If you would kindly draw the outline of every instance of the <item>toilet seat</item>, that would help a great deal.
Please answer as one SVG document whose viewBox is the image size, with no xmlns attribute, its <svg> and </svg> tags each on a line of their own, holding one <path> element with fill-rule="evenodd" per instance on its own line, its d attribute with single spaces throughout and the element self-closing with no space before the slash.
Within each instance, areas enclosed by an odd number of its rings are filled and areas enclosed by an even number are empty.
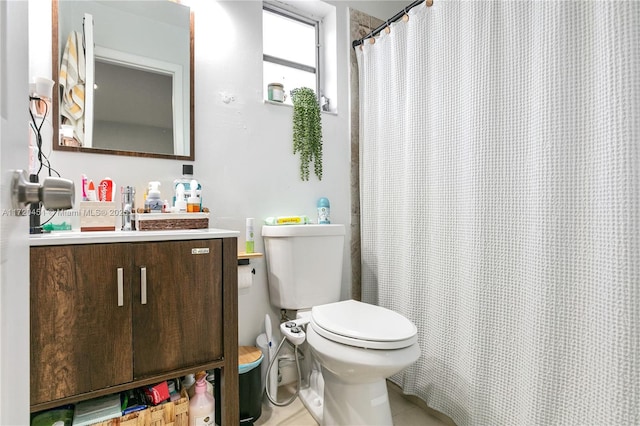
<svg viewBox="0 0 640 426">
<path fill-rule="evenodd" d="M 316 306 L 311 309 L 311 326 L 320 336 L 338 343 L 363 348 L 386 350 L 405 348 L 417 342 L 417 329 L 413 323 L 403 316 L 389 309 L 352 300 L 345 301 Z"/>
</svg>

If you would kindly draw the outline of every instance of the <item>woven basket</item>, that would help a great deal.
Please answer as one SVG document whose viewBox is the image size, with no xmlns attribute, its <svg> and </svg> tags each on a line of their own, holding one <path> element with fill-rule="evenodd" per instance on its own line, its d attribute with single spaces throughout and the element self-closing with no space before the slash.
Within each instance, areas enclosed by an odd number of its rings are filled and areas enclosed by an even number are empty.
<svg viewBox="0 0 640 426">
<path fill-rule="evenodd" d="M 184 397 L 176 401 L 170 402 L 143 410 L 128 414 L 119 418 L 116 418 L 95 424 L 94 426 L 188 426 L 189 422 L 188 414 L 189 402 L 188 398 Z"/>
<path fill-rule="evenodd" d="M 136 229 L 140 231 L 175 230 L 202 229 L 207 229 L 209 226 L 209 213 L 144 213 L 142 214 L 136 214 Z"/>
</svg>

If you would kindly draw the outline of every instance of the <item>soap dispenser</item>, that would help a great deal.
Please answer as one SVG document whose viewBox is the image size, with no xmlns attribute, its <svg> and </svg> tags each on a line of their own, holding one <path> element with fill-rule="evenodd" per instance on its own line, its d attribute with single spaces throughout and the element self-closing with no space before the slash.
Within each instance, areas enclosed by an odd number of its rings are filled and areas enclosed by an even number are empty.
<svg viewBox="0 0 640 426">
<path fill-rule="evenodd" d="M 176 187 L 176 194 L 175 198 L 174 211 L 179 213 L 183 213 L 187 212 L 187 202 L 185 198 L 185 189 L 183 184 L 179 183 Z"/>
<path fill-rule="evenodd" d="M 215 425 L 215 402 L 214 397 L 207 392 L 207 384 L 203 377 L 195 383 L 195 393 L 189 402 L 189 426 L 211 425 Z"/>
<path fill-rule="evenodd" d="M 163 202 L 160 196 L 160 190 L 159 192 L 160 182 L 153 181 L 149 182 L 148 189 L 148 193 L 147 197 L 145 201 L 145 211 L 148 211 L 152 213 L 162 213 Z"/>
</svg>

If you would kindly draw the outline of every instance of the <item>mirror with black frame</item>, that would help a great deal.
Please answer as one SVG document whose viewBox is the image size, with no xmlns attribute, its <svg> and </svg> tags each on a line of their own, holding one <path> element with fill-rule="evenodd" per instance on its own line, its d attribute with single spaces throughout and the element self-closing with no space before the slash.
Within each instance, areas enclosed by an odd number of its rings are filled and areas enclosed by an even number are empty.
<svg viewBox="0 0 640 426">
<path fill-rule="evenodd" d="M 52 0 L 52 60 L 53 77 L 58 89 L 53 92 L 53 111 L 54 137 L 53 149 L 58 150 L 186 160 L 194 160 L 193 94 L 194 90 L 193 51 L 193 14 L 188 7 L 169 0 L 138 1 Z"/>
</svg>

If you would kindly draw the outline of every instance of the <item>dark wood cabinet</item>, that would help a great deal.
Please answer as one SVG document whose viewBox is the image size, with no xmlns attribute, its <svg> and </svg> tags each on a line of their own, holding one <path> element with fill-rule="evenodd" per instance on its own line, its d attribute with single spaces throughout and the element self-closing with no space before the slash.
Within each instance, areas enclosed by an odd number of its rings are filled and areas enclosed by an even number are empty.
<svg viewBox="0 0 640 426">
<path fill-rule="evenodd" d="M 133 381 L 130 283 L 122 283 L 122 306 L 118 306 L 118 268 L 129 268 L 129 246 L 106 244 L 100 245 L 37 247 L 31 249 L 30 262 L 31 278 L 30 299 L 31 367 L 30 384 L 32 405 Z"/>
<path fill-rule="evenodd" d="M 222 333 L 222 240 L 196 240 L 190 241 L 147 243 L 136 243 L 133 248 L 134 267 L 133 288 L 133 317 L 134 375 L 136 379 L 170 370 L 201 364 L 211 360 L 222 359 L 223 354 Z"/>
<path fill-rule="evenodd" d="M 30 265 L 31 364 L 30 387 L 32 412 L 153 383 L 205 369 L 219 368 L 221 373 L 223 424 L 238 424 L 237 303 L 237 238 L 219 238 L 170 241 L 37 246 L 31 248 Z"/>
</svg>

